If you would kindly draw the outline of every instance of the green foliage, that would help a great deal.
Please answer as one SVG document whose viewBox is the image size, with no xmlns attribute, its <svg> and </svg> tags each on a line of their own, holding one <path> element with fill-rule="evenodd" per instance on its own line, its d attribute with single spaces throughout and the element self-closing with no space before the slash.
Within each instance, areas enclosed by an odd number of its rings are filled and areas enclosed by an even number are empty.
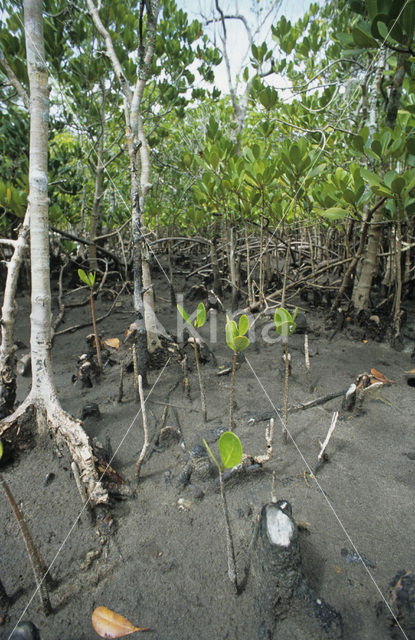
<svg viewBox="0 0 415 640">
<path fill-rule="evenodd" d="M 206 320 L 206 310 L 202 301 L 198 305 L 196 312 L 196 318 L 192 323 L 190 316 L 186 311 L 181 305 L 177 304 L 177 308 L 179 312 L 183 318 L 188 324 L 193 325 L 196 329 L 200 328 L 205 324 Z"/>
<path fill-rule="evenodd" d="M 204 438 L 203 442 L 207 450 L 209 455 L 220 471 L 237 466 L 241 462 L 243 454 L 243 450 L 241 442 L 238 436 L 230 431 L 228 431 L 223 433 L 220 437 L 218 444 L 221 460 L 221 464 L 219 464 Z"/>
<path fill-rule="evenodd" d="M 241 463 L 243 452 L 242 445 L 238 436 L 229 431 L 221 434 L 218 444 L 220 454 L 223 468 L 232 468 Z"/>
<path fill-rule="evenodd" d="M 276 328 L 277 333 L 287 340 L 290 335 L 295 331 L 296 327 L 295 318 L 297 314 L 297 308 L 291 316 L 290 312 L 283 308 L 280 308 L 275 311 L 274 317 L 274 321 Z"/>
<path fill-rule="evenodd" d="M 87 274 L 83 269 L 78 269 L 78 275 L 81 281 L 85 284 L 92 290 L 94 286 L 96 274 L 95 272 L 91 272 Z"/>
<path fill-rule="evenodd" d="M 227 317 L 227 321 L 225 329 L 226 333 L 226 341 L 230 349 L 231 349 L 235 352 L 240 352 L 247 348 L 250 344 L 249 338 L 245 335 L 249 329 L 249 320 L 247 316 L 243 314 L 239 320 L 239 327 L 235 321 Z"/>
</svg>

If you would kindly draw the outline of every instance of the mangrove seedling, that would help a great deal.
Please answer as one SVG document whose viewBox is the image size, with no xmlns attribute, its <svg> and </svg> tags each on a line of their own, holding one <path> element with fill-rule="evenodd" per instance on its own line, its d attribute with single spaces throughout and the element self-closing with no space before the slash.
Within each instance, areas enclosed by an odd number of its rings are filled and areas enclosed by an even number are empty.
<svg viewBox="0 0 415 640">
<path fill-rule="evenodd" d="M 101 373 L 102 369 L 102 363 L 101 356 L 100 341 L 97 329 L 96 322 L 94 306 L 93 294 L 93 290 L 95 282 L 96 272 L 91 272 L 87 274 L 83 269 L 78 269 L 78 274 L 81 281 L 89 287 L 90 291 L 90 296 L 91 314 L 93 327 L 95 338 L 96 353 L 97 357 L 98 368 Z"/>
<path fill-rule="evenodd" d="M 205 440 L 203 442 L 212 460 L 216 465 L 219 471 L 219 479 L 226 530 L 226 538 L 228 569 L 228 575 L 237 592 L 238 587 L 235 556 L 233 540 L 230 524 L 229 511 L 226 498 L 225 487 L 223 477 L 223 470 L 230 469 L 240 464 L 242 459 L 243 451 L 242 445 L 239 438 L 233 432 L 229 431 L 222 434 L 219 440 L 218 444 L 221 461 L 220 465 Z"/>
<path fill-rule="evenodd" d="M 284 394 L 284 408 L 282 432 L 283 439 L 283 443 L 287 445 L 288 403 L 289 375 L 290 369 L 290 358 L 288 350 L 288 338 L 295 331 L 296 327 L 295 318 L 297 314 L 297 308 L 291 316 L 290 312 L 283 308 L 280 308 L 275 311 L 274 317 L 274 321 L 277 333 L 280 335 L 284 344 L 285 377 Z"/>
<path fill-rule="evenodd" d="M 230 391 L 229 418 L 229 430 L 233 431 L 233 406 L 234 382 L 238 353 L 247 348 L 250 344 L 249 338 L 245 335 L 249 328 L 249 320 L 247 316 L 243 314 L 239 320 L 239 326 L 227 316 L 226 331 L 226 341 L 228 345 L 234 352 L 233 357 Z"/>
<path fill-rule="evenodd" d="M 203 302 L 200 302 L 196 311 L 196 318 L 192 323 L 189 315 L 181 305 L 177 304 L 177 308 L 184 320 L 190 325 L 197 329 L 201 328 L 206 323 L 206 310 Z M 207 420 L 206 396 L 205 389 L 201 374 L 199 357 L 198 344 L 196 338 L 193 338 L 193 345 L 195 356 L 195 360 L 199 382 L 201 398 L 202 412 L 204 422 L 208 421 Z"/>
<path fill-rule="evenodd" d="M 30 561 L 45 615 L 49 615 L 52 612 L 47 585 L 50 580 L 48 570 L 39 550 L 34 541 L 20 509 L 14 498 L 11 490 L 2 475 L 0 473 L 0 483 L 3 487 L 7 499 L 16 519 L 23 537 Z M 2 595 L 8 597 L 2 584 L 0 589 Z M 3 454 L 3 446 L 0 440 L 0 459 Z"/>
</svg>

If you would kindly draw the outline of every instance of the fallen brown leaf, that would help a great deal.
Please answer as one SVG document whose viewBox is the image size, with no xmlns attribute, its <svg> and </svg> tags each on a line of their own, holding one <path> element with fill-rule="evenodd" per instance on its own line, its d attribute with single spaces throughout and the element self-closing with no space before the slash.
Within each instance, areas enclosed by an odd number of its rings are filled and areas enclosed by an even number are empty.
<svg viewBox="0 0 415 640">
<path fill-rule="evenodd" d="M 387 378 L 385 375 L 373 368 L 372 367 L 371 372 L 371 373 L 376 382 L 380 382 L 383 384 L 393 384 L 393 381 Z"/>
<path fill-rule="evenodd" d="M 119 350 L 120 346 L 120 340 L 117 338 L 107 338 L 104 340 L 104 344 L 109 347 Z"/>
<path fill-rule="evenodd" d="M 114 639 L 122 637 L 138 631 L 148 631 L 149 629 L 145 627 L 136 627 L 126 618 L 103 606 L 99 606 L 94 611 L 91 618 L 93 628 L 100 637 L 108 639 Z"/>
</svg>

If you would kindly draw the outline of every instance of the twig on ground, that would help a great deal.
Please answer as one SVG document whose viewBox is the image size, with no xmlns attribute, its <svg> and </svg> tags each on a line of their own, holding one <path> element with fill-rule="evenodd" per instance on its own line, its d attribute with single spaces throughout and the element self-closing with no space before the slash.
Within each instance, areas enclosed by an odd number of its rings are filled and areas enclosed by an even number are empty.
<svg viewBox="0 0 415 640">
<path fill-rule="evenodd" d="M 275 469 L 273 472 L 272 488 L 271 493 L 271 502 L 275 504 L 276 502 L 277 504 L 277 475 Z"/>
<path fill-rule="evenodd" d="M 267 462 L 271 459 L 273 451 L 273 439 L 274 433 L 275 419 L 271 417 L 269 424 L 265 429 L 266 451 L 266 455 L 255 456 L 255 461 L 260 464 Z"/>
<path fill-rule="evenodd" d="M 319 453 L 316 464 L 313 469 L 312 475 L 315 476 L 318 470 L 321 466 L 327 459 L 327 454 L 326 456 L 325 451 L 336 426 L 338 417 L 338 411 L 333 413 L 331 424 L 328 431 L 327 435 L 321 447 L 320 453 Z"/>
<path fill-rule="evenodd" d="M 120 371 L 119 388 L 117 400 L 118 404 L 122 402 L 123 394 L 123 390 L 124 370 L 124 363 L 122 360 L 120 363 Z"/>
<path fill-rule="evenodd" d="M 144 434 L 144 441 L 143 446 L 135 467 L 134 475 L 137 481 L 140 474 L 141 466 L 145 457 L 150 444 L 148 429 L 146 412 L 145 405 L 145 400 L 143 391 L 142 380 L 142 376 L 138 374 L 138 385 L 139 395 L 141 407 L 143 428 Z"/>
<path fill-rule="evenodd" d="M 46 565 L 33 539 L 22 514 L 8 485 L 0 473 L 0 480 L 11 508 L 15 516 L 22 534 L 29 557 L 42 604 L 43 610 L 46 616 L 50 614 L 52 610 L 47 586 L 48 572 Z"/>
<path fill-rule="evenodd" d="M 308 334 L 306 332 L 304 335 L 304 351 L 305 359 L 306 373 L 306 377 L 308 385 L 308 391 L 311 393 L 313 390 L 310 361 L 309 346 Z"/>
</svg>

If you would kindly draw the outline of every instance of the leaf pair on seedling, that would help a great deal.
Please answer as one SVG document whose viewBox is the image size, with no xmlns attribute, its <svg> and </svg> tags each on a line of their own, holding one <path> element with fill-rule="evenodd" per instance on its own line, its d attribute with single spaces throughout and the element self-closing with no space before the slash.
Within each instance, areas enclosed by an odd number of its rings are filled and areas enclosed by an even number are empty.
<svg viewBox="0 0 415 640">
<path fill-rule="evenodd" d="M 289 336 L 293 334 L 296 328 L 295 318 L 297 314 L 298 308 L 295 309 L 292 315 L 284 308 L 280 308 L 275 311 L 274 317 L 274 321 L 276 328 L 277 333 L 282 336 L 285 342 Z"/>
<path fill-rule="evenodd" d="M 78 269 L 78 275 L 81 281 L 85 284 L 91 289 L 92 289 L 95 283 L 96 274 L 95 272 L 91 272 L 87 274 L 83 269 Z"/>
<path fill-rule="evenodd" d="M 226 341 L 228 345 L 235 353 L 240 352 L 247 348 L 250 344 L 249 338 L 245 335 L 249 328 L 249 320 L 247 316 L 243 314 L 239 320 L 239 327 L 234 320 L 231 320 L 227 315 L 226 332 Z"/>
<path fill-rule="evenodd" d="M 196 318 L 192 323 L 189 315 L 186 311 L 182 306 L 178 304 L 177 308 L 184 320 L 195 328 L 197 329 L 202 327 L 206 321 L 206 310 L 203 302 L 200 302 L 197 308 L 196 313 Z"/>
<path fill-rule="evenodd" d="M 239 438 L 233 432 L 227 431 L 221 435 L 218 444 L 222 464 L 219 464 L 207 443 L 203 438 L 203 442 L 209 454 L 221 473 L 224 469 L 230 469 L 241 463 L 243 452 L 242 445 Z"/>
</svg>

